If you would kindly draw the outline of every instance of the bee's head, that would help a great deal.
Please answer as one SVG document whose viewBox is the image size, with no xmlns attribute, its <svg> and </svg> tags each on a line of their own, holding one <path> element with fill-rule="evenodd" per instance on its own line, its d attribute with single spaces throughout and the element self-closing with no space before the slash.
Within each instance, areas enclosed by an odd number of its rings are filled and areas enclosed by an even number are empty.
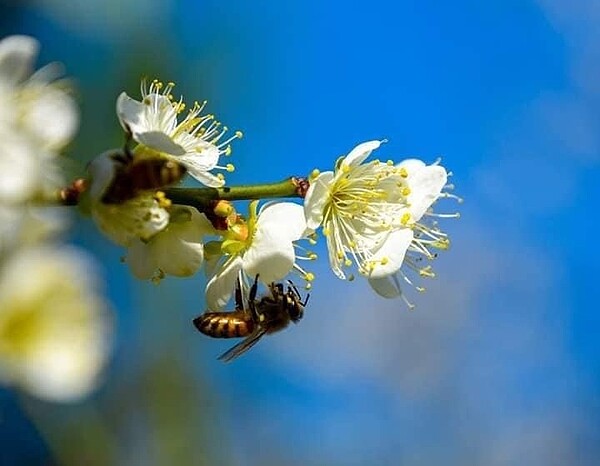
<svg viewBox="0 0 600 466">
<path fill-rule="evenodd" d="M 293 322 L 298 322 L 303 316 L 304 308 L 308 299 L 308 295 L 303 303 L 298 290 L 290 280 L 287 292 L 285 298 L 288 311 L 290 318 Z"/>
<path fill-rule="evenodd" d="M 297 322 L 303 317 L 304 307 L 301 302 L 297 299 L 295 295 L 288 294 L 286 297 L 287 301 L 287 305 L 288 311 L 290 318 L 293 322 Z"/>
</svg>

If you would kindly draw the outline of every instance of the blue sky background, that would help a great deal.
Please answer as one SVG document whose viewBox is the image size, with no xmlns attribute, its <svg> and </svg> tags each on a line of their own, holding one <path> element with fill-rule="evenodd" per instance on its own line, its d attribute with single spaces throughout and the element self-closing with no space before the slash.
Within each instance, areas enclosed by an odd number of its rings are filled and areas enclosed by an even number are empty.
<svg viewBox="0 0 600 466">
<path fill-rule="evenodd" d="M 100 151 L 122 144 L 113 104 L 122 89 L 135 96 L 142 75 L 175 81 L 187 100 L 209 99 L 209 110 L 246 136 L 233 147 L 237 171 L 228 178 L 230 184 L 275 180 L 332 166 L 335 159 L 363 140 L 388 138 L 378 155 L 385 160 L 418 157 L 431 162 L 441 155 L 465 204 L 442 201 L 440 211 L 461 211 L 462 219 L 443 222 L 454 246 L 437 261 L 438 278 L 426 284 L 428 292 L 411 298 L 419 307 L 411 313 L 400 302 L 378 299 L 363 283 L 338 283 L 327 269 L 323 245 L 318 246 L 322 259 L 314 268 L 318 278 L 302 323 L 266 340 L 233 365 L 223 365 L 214 359 L 230 345 L 197 335 L 189 320 L 203 310 L 204 277 L 166 281 L 159 287 L 135 281 L 118 259 L 123 253 L 98 234 L 87 220 L 75 222 L 72 240 L 91 249 L 104 268 L 107 291 L 117 312 L 117 349 L 104 385 L 89 403 L 65 407 L 37 403 L 7 391 L 0 392 L 0 456 L 24 464 L 46 464 L 53 448 L 44 429 L 62 440 L 75 433 L 90 440 L 70 447 L 76 459 L 108 443 L 108 459 L 115 464 L 333 465 L 520 464 L 536 465 L 593 464 L 600 452 L 600 352 L 598 304 L 599 255 L 596 240 L 600 168 L 600 7 L 593 1 L 544 0 L 315 2 L 133 0 L 128 2 L 39 0 L 22 3 L 0 3 L 0 34 L 28 33 L 42 41 L 41 63 L 60 60 L 77 83 L 83 112 L 80 136 L 72 148 L 82 165 Z M 96 426 L 80 434 L 72 426 Z"/>
</svg>

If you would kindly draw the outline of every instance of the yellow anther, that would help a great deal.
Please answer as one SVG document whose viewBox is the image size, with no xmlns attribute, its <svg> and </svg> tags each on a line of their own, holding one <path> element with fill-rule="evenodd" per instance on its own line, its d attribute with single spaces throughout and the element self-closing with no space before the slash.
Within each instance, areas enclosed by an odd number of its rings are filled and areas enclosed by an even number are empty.
<svg viewBox="0 0 600 466">
<path fill-rule="evenodd" d="M 389 263 L 389 261 L 388 257 L 383 257 L 380 261 L 381 265 L 385 265 Z"/>
<path fill-rule="evenodd" d="M 318 256 L 316 253 L 312 252 L 311 251 L 308 255 L 309 260 L 315 260 L 319 257 Z"/>
<path fill-rule="evenodd" d="M 235 170 L 235 166 L 232 164 L 230 163 L 226 165 L 226 170 L 229 172 L 233 172 Z"/>
<path fill-rule="evenodd" d="M 325 227 L 322 231 L 324 236 L 326 236 L 326 237 L 330 235 L 330 231 L 329 228 Z"/>
<path fill-rule="evenodd" d="M 411 218 L 411 214 L 407 212 L 405 212 L 402 216 L 400 220 L 401 224 L 404 226 L 405 226 L 410 222 Z"/>
<path fill-rule="evenodd" d="M 224 176 L 223 174 L 219 173 L 215 176 L 218 176 L 216 177 L 220 179 L 219 180 L 223 181 L 225 177 Z"/>
<path fill-rule="evenodd" d="M 319 176 L 320 172 L 318 169 L 313 169 L 309 176 L 311 180 L 313 180 L 317 178 Z"/>
<path fill-rule="evenodd" d="M 348 246 L 352 249 L 355 249 L 357 245 L 355 241 L 351 240 L 348 242 Z"/>
<path fill-rule="evenodd" d="M 313 289 L 312 288 L 312 284 L 310 283 L 305 283 L 307 284 L 303 287 L 307 290 Z"/>
<path fill-rule="evenodd" d="M 421 292 L 421 293 L 426 291 L 426 288 L 418 286 L 417 288 L 416 286 L 416 290 L 419 292 Z"/>
<path fill-rule="evenodd" d="M 420 269 L 419 270 L 419 275 L 423 277 L 433 278 L 435 277 L 435 273 L 432 270 L 431 266 L 427 266 Z"/>
<path fill-rule="evenodd" d="M 337 258 L 340 260 L 344 258 L 344 252 L 340 250 L 341 251 L 337 251 Z"/>
<path fill-rule="evenodd" d="M 402 195 L 406 197 L 410 195 L 411 194 L 411 190 L 408 186 L 404 186 L 401 191 Z"/>
<path fill-rule="evenodd" d="M 401 167 L 399 171 L 400 176 L 404 177 L 402 178 L 406 178 L 408 177 L 408 173 L 406 169 L 407 168 Z"/>
<path fill-rule="evenodd" d="M 441 250 L 445 250 L 449 249 L 450 245 L 450 240 L 446 238 L 438 240 L 430 244 L 433 247 Z"/>
<path fill-rule="evenodd" d="M 224 200 L 219 200 L 213 210 L 215 215 L 222 218 L 226 218 L 230 216 L 235 210 L 231 202 Z"/>
<path fill-rule="evenodd" d="M 235 133 L 236 138 L 241 139 L 243 136 L 243 132 L 239 130 L 238 129 Z"/>
<path fill-rule="evenodd" d="M 386 163 L 389 166 L 394 166 L 394 162 L 391 160 L 387 160 Z"/>
<path fill-rule="evenodd" d="M 224 153 L 225 156 L 230 156 L 232 152 L 232 150 L 231 145 L 228 145 L 225 150 Z"/>
<path fill-rule="evenodd" d="M 314 273 L 310 272 L 309 272 L 304 275 L 304 279 L 308 282 L 310 282 L 314 281 L 315 277 Z"/>
<path fill-rule="evenodd" d="M 348 173 L 350 170 L 350 166 L 346 163 L 342 163 L 341 165 L 341 169 L 343 173 Z"/>
<path fill-rule="evenodd" d="M 346 267 L 350 267 L 353 263 L 352 260 L 347 258 L 344 262 L 344 264 Z"/>
</svg>

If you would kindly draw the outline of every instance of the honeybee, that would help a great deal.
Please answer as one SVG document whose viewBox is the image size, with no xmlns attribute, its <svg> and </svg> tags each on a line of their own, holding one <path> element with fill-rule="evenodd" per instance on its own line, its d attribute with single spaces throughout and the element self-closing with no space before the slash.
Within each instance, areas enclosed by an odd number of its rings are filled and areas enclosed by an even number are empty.
<svg viewBox="0 0 600 466">
<path fill-rule="evenodd" d="M 111 184 L 102 197 L 102 202 L 111 204 L 122 203 L 135 197 L 142 191 L 164 188 L 180 181 L 186 173 L 186 168 L 175 161 L 161 157 L 151 158 L 146 157 L 135 159 L 126 147 L 123 151 L 117 151 L 110 156 L 116 164 L 116 172 Z"/>
<path fill-rule="evenodd" d="M 258 299 L 256 298 L 258 286 L 258 274 L 249 292 L 247 307 L 244 305 L 240 281 L 236 284 L 235 297 L 236 307 L 234 311 L 218 312 L 208 312 L 194 319 L 193 322 L 196 328 L 205 335 L 215 338 L 229 338 L 246 337 L 243 341 L 234 346 L 217 358 L 222 361 L 228 362 L 241 355 L 254 346 L 264 335 L 279 331 L 287 327 L 290 322 L 297 323 L 303 316 L 304 308 L 308 302 L 309 294 L 302 302 L 300 294 L 291 281 L 286 292 L 282 283 L 271 283 L 269 287 L 270 293 Z"/>
</svg>

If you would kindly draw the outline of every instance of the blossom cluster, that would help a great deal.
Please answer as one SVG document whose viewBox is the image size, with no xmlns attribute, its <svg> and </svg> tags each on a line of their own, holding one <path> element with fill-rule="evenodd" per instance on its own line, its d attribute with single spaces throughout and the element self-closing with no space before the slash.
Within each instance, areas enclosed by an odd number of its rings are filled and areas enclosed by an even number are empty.
<svg viewBox="0 0 600 466">
<path fill-rule="evenodd" d="M 205 104 L 194 104 L 186 114 L 183 100 L 172 96 L 174 85 L 154 80 L 149 86 L 143 81 L 140 101 L 123 94 L 117 100 L 118 118 L 133 146 L 103 154 L 90 163 L 90 203 L 93 217 L 102 231 L 115 242 L 127 248 L 126 261 L 135 277 L 158 281 L 166 275 L 189 276 L 203 268 L 208 276 L 205 296 L 208 310 L 221 310 L 228 304 L 239 277 L 244 284 L 257 276 L 266 284 L 283 280 L 291 273 L 298 273 L 310 288 L 315 276 L 299 265 L 301 260 L 315 260 L 316 253 L 306 249 L 303 243 L 314 244 L 320 231 L 326 239 L 330 266 L 337 278 L 353 280 L 356 274 L 365 277 L 376 293 L 388 298 L 401 297 L 411 309 L 413 305 L 402 290 L 402 283 L 423 292 L 415 277 L 434 277 L 430 261 L 449 246 L 448 236 L 439 228 L 436 218 L 459 214 L 436 214 L 432 208 L 439 198 L 456 196 L 448 193 L 448 174 L 438 161 L 430 165 L 414 158 L 399 162 L 366 159 L 384 142 L 375 140 L 360 144 L 337 161 L 333 171 L 314 171 L 305 181 L 309 188 L 296 191 L 288 197 L 304 197 L 304 203 L 270 201 L 257 208 L 261 197 L 254 192 L 248 215 L 240 215 L 226 195 L 227 191 L 209 191 L 224 185 L 223 173 L 213 174 L 211 170 L 233 171 L 233 164 L 219 165 L 220 156 L 230 156 L 232 140 L 242 136 L 238 131 L 229 139 L 211 114 L 202 114 Z M 181 179 L 166 166 L 174 162 L 206 187 L 207 198 L 196 201 L 188 196 L 186 205 L 172 203 L 170 186 Z M 155 182 L 152 187 L 146 180 L 151 174 Z M 122 185 L 136 186 L 140 189 L 122 189 Z M 175 192 L 175 201 L 181 201 L 181 193 Z"/>
<path fill-rule="evenodd" d="M 75 102 L 68 92 L 67 82 L 58 80 L 60 69 L 56 63 L 32 72 L 39 45 L 35 39 L 23 36 L 12 36 L 0 41 L 0 383 L 16 386 L 37 397 L 55 401 L 70 401 L 85 396 L 94 388 L 109 351 L 110 323 L 107 304 L 98 292 L 91 259 L 80 250 L 60 244 L 58 235 L 66 226 L 66 216 L 54 208 L 42 208 L 38 205 L 63 184 L 59 160 L 62 150 L 71 140 L 77 129 L 79 117 Z"/>
<path fill-rule="evenodd" d="M 436 220 L 459 215 L 434 212 L 439 198 L 459 198 L 449 193 L 448 173 L 439 161 L 429 165 L 415 158 L 398 162 L 369 158 L 385 141 L 373 140 L 359 144 L 327 171 L 313 170 L 308 177 L 292 177 L 278 184 L 225 187 L 225 174 L 234 171 L 234 164 L 222 162 L 232 154 L 232 145 L 243 133 L 229 130 L 206 111 L 207 102 L 195 102 L 189 107 L 173 94 L 175 84 L 143 80 L 139 99 L 123 93 L 116 98 L 116 115 L 124 134 L 124 146 L 95 156 L 87 166 L 87 174 L 68 185 L 61 170 L 60 158 L 77 131 L 80 116 L 68 82 L 60 78 L 60 67 L 55 63 L 32 71 L 39 44 L 31 37 L 13 36 L 0 41 L 0 269 L 0 383 L 16 386 L 38 397 L 62 402 L 86 396 L 94 388 L 110 350 L 110 309 L 98 290 L 93 261 L 78 249 L 61 245 L 59 233 L 67 227 L 64 208 L 47 204 L 81 205 L 80 213 L 88 212 L 98 227 L 110 240 L 126 249 L 124 261 L 136 277 L 158 283 L 166 276 L 189 277 L 203 270 L 207 276 L 205 293 L 207 310 L 219 311 L 227 306 L 238 283 L 247 284 L 258 278 L 266 285 L 297 275 L 309 289 L 316 277 L 302 262 L 318 259 L 313 247 L 323 235 L 332 274 L 342 280 L 366 279 L 375 292 L 386 298 L 401 297 L 410 309 L 415 305 L 406 297 L 405 287 L 424 290 L 416 279 L 434 277 L 430 262 L 451 243 Z M 202 187 L 194 188 L 176 187 L 188 175 Z M 238 212 L 234 201 L 249 200 L 248 214 Z"/>
</svg>

